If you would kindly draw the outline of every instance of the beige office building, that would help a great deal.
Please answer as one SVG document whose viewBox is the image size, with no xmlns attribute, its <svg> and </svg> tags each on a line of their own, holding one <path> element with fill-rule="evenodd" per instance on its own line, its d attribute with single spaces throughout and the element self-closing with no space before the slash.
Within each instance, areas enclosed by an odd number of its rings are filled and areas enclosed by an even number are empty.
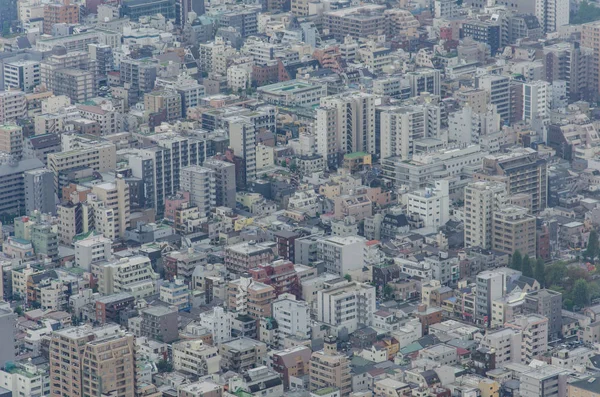
<svg viewBox="0 0 600 397">
<path fill-rule="evenodd" d="M 0 151 L 7 153 L 13 156 L 18 159 L 20 159 L 22 155 L 23 149 L 23 138 L 22 127 L 12 124 L 5 124 L 0 126 Z"/>
<path fill-rule="evenodd" d="M 525 208 L 513 206 L 509 206 L 493 213 L 493 234 L 492 249 L 512 255 L 518 249 L 522 255 L 529 255 L 531 259 L 536 257 L 536 218 L 528 214 Z"/>
</svg>

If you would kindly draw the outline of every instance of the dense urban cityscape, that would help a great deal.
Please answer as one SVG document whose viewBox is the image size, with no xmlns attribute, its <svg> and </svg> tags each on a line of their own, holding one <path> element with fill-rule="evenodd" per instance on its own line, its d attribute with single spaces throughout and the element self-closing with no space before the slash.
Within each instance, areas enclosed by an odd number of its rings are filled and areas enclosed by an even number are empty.
<svg viewBox="0 0 600 397">
<path fill-rule="evenodd" d="M 584 0 L 109 0 L 0 0 L 0 397 L 600 397 L 600 4 Z"/>
</svg>

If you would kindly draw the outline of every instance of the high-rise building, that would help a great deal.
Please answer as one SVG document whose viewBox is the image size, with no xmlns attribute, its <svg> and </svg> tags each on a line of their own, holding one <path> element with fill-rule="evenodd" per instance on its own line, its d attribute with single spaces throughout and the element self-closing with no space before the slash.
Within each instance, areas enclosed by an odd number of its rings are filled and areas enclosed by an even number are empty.
<svg viewBox="0 0 600 397">
<path fill-rule="evenodd" d="M 208 168 L 197 165 L 191 165 L 181 169 L 180 189 L 190 193 L 190 201 L 193 206 L 197 206 L 201 215 L 205 217 L 209 215 L 210 210 L 216 206 L 216 183 L 213 170 Z"/>
<path fill-rule="evenodd" d="M 43 25 L 44 29 L 44 34 L 52 34 L 52 29 L 55 24 L 79 24 L 79 5 L 75 4 L 70 4 L 70 0 L 68 0 L 63 3 L 58 3 L 46 4 L 44 7 L 44 21 Z"/>
<path fill-rule="evenodd" d="M 549 117 L 550 113 L 552 98 L 552 86 L 547 81 L 535 81 L 531 82 L 527 82 L 523 84 L 523 121 L 530 121 L 533 119 L 545 119 Z"/>
<path fill-rule="evenodd" d="M 0 92 L 0 124 L 15 121 L 26 116 L 27 114 L 27 105 L 25 95 L 25 93 L 21 91 L 9 91 Z"/>
<path fill-rule="evenodd" d="M 272 313 L 271 304 L 276 297 L 275 290 L 272 286 L 250 279 L 252 278 L 242 277 L 239 279 L 229 282 L 228 287 L 228 305 L 231 310 L 237 313 L 249 316 L 257 320 L 264 317 L 270 317 Z"/>
<path fill-rule="evenodd" d="M 118 325 L 109 325 L 93 328 L 85 325 L 78 327 L 72 327 L 56 331 L 52 334 L 49 348 L 51 380 L 50 389 L 52 395 L 61 396 L 77 396 L 111 394 L 126 397 L 134 397 L 134 374 L 135 370 L 134 349 L 134 336 L 123 332 Z"/>
<path fill-rule="evenodd" d="M 324 349 L 319 351 L 313 352 L 309 364 L 309 390 L 314 391 L 329 387 L 338 388 L 341 396 L 348 396 L 352 390 L 352 381 L 350 363 L 346 356 L 338 352 L 336 338 L 332 336 L 326 336 L 324 342 Z"/>
<path fill-rule="evenodd" d="M 518 148 L 506 154 L 490 155 L 483 158 L 483 170 L 475 175 L 475 179 L 482 180 L 493 180 L 506 183 L 508 195 L 525 194 L 530 195 L 532 204 L 532 212 L 536 214 L 543 210 L 547 204 L 547 193 L 548 187 L 547 164 L 546 160 L 539 158 L 535 150 L 528 148 Z"/>
<path fill-rule="evenodd" d="M 9 214 L 13 216 L 25 214 L 26 207 L 25 194 L 25 172 L 37 169 L 43 169 L 43 164 L 37 159 L 25 159 L 17 162 L 0 165 L 0 186 L 4 187 L 0 192 L 0 214 Z"/>
<path fill-rule="evenodd" d="M 512 320 L 504 324 L 509 328 L 513 328 L 522 331 L 522 338 L 521 361 L 524 364 L 528 364 L 539 356 L 547 353 L 548 349 L 548 318 L 537 314 L 518 315 Z"/>
<path fill-rule="evenodd" d="M 317 145 L 317 153 L 323 156 L 329 165 L 337 165 L 344 154 L 358 152 L 375 153 L 376 149 L 375 114 L 375 95 L 357 92 L 321 98 L 320 108 L 317 109 L 316 131 Z"/>
<path fill-rule="evenodd" d="M 426 92 L 433 95 L 440 95 L 441 85 L 441 75 L 439 70 L 435 69 L 418 69 L 417 71 L 406 73 L 411 89 L 411 97 L 419 96 L 422 93 Z"/>
<path fill-rule="evenodd" d="M 317 244 L 317 257 L 319 261 L 323 261 L 327 272 L 338 275 L 342 277 L 352 271 L 358 270 L 364 267 L 365 263 L 365 257 L 364 252 L 366 245 L 366 238 L 359 236 L 349 236 L 345 237 L 337 236 L 329 236 L 329 237 L 319 240 Z"/>
<path fill-rule="evenodd" d="M 495 21 L 488 20 L 484 21 L 474 21 L 463 24 L 463 33 L 465 37 L 470 37 L 477 42 L 481 42 L 489 46 L 492 56 L 495 56 L 496 53 L 500 48 L 502 44 L 501 29 L 502 29 L 501 24 Z"/>
<path fill-rule="evenodd" d="M 579 100 L 589 100 L 592 94 L 597 93 L 597 85 L 594 87 L 594 77 L 592 68 L 594 63 L 593 54 L 593 49 L 585 47 L 579 42 L 565 43 L 567 42 L 561 42 L 553 45 L 544 47 L 544 57 L 543 59 L 546 73 L 545 80 L 549 82 L 560 80 L 568 82 L 567 87 L 567 96 L 571 102 Z M 585 26 L 583 29 L 588 30 Z"/>
<path fill-rule="evenodd" d="M 203 167 L 213 170 L 215 182 L 215 206 L 223 206 L 231 208 L 234 208 L 236 204 L 236 188 L 235 165 L 231 163 L 216 159 L 208 159 L 203 163 Z"/>
<path fill-rule="evenodd" d="M 25 210 L 28 215 L 35 210 L 37 210 L 45 214 L 56 214 L 56 195 L 54 192 L 54 174 L 49 170 L 45 168 L 40 169 L 30 170 L 24 172 L 25 198 Z"/>
<path fill-rule="evenodd" d="M 159 276 L 153 269 L 149 258 L 140 255 L 136 255 L 109 262 L 99 262 L 91 264 L 91 272 L 98 281 L 99 292 L 105 295 L 122 292 L 128 292 L 137 299 L 144 298 L 158 293 L 157 282 Z"/>
<path fill-rule="evenodd" d="M 180 94 L 172 90 L 162 90 L 158 91 L 154 91 L 144 94 L 144 105 L 146 112 L 150 114 L 155 113 L 165 112 L 166 121 L 174 121 L 182 118 L 182 103 Z"/>
<path fill-rule="evenodd" d="M 507 206 L 493 213 L 493 224 L 492 249 L 512 255 L 517 249 L 523 255 L 529 255 L 530 258 L 536 258 L 536 218 L 528 214 L 528 210 L 521 207 Z"/>
<path fill-rule="evenodd" d="M 464 200 L 465 217 L 464 226 L 465 247 L 480 247 L 484 249 L 491 249 L 493 233 L 492 235 L 493 213 L 504 207 L 507 201 L 506 188 L 505 184 L 500 182 L 493 182 L 480 181 L 470 183 L 465 187 Z"/>
<path fill-rule="evenodd" d="M 94 235 L 87 238 L 76 241 L 74 245 L 75 249 L 75 261 L 77 266 L 89 272 L 91 269 L 91 264 L 103 261 L 109 261 L 112 257 L 112 241 L 101 235 Z"/>
<path fill-rule="evenodd" d="M 428 108 L 425 106 L 406 106 L 404 107 L 392 107 L 381 112 L 379 116 L 380 118 L 380 129 L 381 149 L 380 153 L 382 158 L 397 156 L 403 159 L 411 159 L 415 149 L 415 141 L 427 137 L 438 137 L 440 125 L 435 118 L 433 122 L 428 116 Z"/>
<path fill-rule="evenodd" d="M 273 315 L 278 324 L 278 331 L 282 337 L 290 336 L 300 339 L 310 339 L 311 334 L 310 327 L 310 307 L 304 300 L 297 300 L 295 296 L 291 294 L 282 294 L 272 303 Z"/>
<path fill-rule="evenodd" d="M 557 32 L 561 26 L 569 25 L 570 2 L 567 0 L 535 0 L 535 14 L 542 28 L 545 33 Z"/>
<path fill-rule="evenodd" d="M 476 282 L 475 315 L 477 321 L 488 326 L 491 322 L 492 316 L 492 309 L 493 301 L 503 296 L 505 288 L 505 277 L 501 272 L 483 271 L 477 275 Z"/>
<path fill-rule="evenodd" d="M 235 155 L 241 157 L 243 160 L 242 180 L 243 186 L 256 179 L 256 146 L 257 148 L 256 136 L 257 132 L 256 127 L 244 118 L 236 117 L 229 120 L 229 135 L 230 143 Z"/>
<path fill-rule="evenodd" d="M 126 230 L 130 225 L 130 199 L 129 186 L 122 177 L 117 177 L 114 183 L 109 182 L 96 185 L 92 188 L 92 195 L 96 197 L 92 200 L 88 199 L 88 203 L 94 208 L 94 222 L 96 229 L 106 237 L 110 239 L 123 238 Z"/>
<path fill-rule="evenodd" d="M 489 96 L 491 104 L 496 105 L 497 111 L 505 123 L 512 119 L 510 111 L 511 107 L 510 86 L 510 81 L 509 77 L 500 75 L 484 75 L 476 78 L 475 80 L 477 88 L 481 88 L 487 92 Z"/>
</svg>

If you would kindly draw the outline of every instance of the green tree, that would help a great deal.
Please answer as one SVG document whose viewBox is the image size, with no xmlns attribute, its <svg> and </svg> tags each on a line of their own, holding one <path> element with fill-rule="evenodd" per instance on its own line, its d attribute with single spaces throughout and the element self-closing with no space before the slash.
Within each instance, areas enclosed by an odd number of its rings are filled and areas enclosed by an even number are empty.
<svg viewBox="0 0 600 397">
<path fill-rule="evenodd" d="M 522 261 L 523 259 L 521 254 L 519 250 L 516 250 L 513 254 L 511 260 L 511 262 L 510 266 L 512 269 L 521 271 L 522 267 Z"/>
<path fill-rule="evenodd" d="M 536 280 L 540 283 L 541 288 L 544 288 L 546 284 L 545 281 L 545 265 L 544 260 L 540 257 L 538 257 L 536 261 L 535 268 L 535 276 Z"/>
<path fill-rule="evenodd" d="M 546 267 L 546 285 L 557 286 L 564 286 L 564 280 L 567 274 L 567 268 L 565 264 L 561 262 L 556 262 Z"/>
<path fill-rule="evenodd" d="M 346 280 L 350 282 L 351 280 L 352 282 L 352 278 L 350 274 L 345 274 L 344 277 Z"/>
<path fill-rule="evenodd" d="M 593 262 L 600 252 L 600 246 L 599 241 L 598 234 L 596 230 L 592 230 L 589 235 L 586 251 L 585 249 L 584 254 L 584 258 L 586 258 Z"/>
<path fill-rule="evenodd" d="M 563 307 L 568 310 L 572 310 L 574 305 L 573 301 L 570 299 L 565 299 L 563 302 Z"/>
<path fill-rule="evenodd" d="M 2 27 L 2 36 L 5 37 L 9 36 L 11 32 L 10 26 L 10 22 L 6 21 L 5 21 Z"/>
<path fill-rule="evenodd" d="M 17 306 L 14 310 L 14 314 L 15 313 L 19 316 L 23 315 L 23 310 L 21 306 Z"/>
<path fill-rule="evenodd" d="M 584 307 L 589 304 L 590 299 L 590 295 L 588 283 L 585 279 L 580 279 L 575 282 L 573 287 L 572 294 L 573 304 L 580 307 Z"/>
<path fill-rule="evenodd" d="M 159 373 L 169 372 L 173 371 L 173 366 L 171 363 L 164 359 L 161 359 L 157 364 L 157 368 Z"/>
<path fill-rule="evenodd" d="M 580 24 L 600 20 L 600 8 L 593 5 L 586 1 L 582 1 L 580 5 L 577 13 L 571 13 L 570 18 L 570 24 Z"/>
<path fill-rule="evenodd" d="M 534 276 L 533 269 L 529 255 L 526 254 L 523 258 L 522 260 L 522 264 L 521 269 L 523 276 L 529 277 L 533 277 Z"/>
<path fill-rule="evenodd" d="M 394 291 L 394 289 L 390 284 L 386 284 L 383 289 L 383 293 L 384 297 L 388 297 L 387 298 L 391 297 Z"/>
</svg>

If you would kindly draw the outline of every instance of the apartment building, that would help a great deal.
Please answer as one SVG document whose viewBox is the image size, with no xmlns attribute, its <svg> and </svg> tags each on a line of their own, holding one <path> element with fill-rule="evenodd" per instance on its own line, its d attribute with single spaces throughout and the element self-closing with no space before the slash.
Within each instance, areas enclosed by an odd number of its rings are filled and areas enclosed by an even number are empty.
<svg viewBox="0 0 600 397">
<path fill-rule="evenodd" d="M 44 34 L 52 35 L 52 29 L 55 24 L 79 24 L 79 6 L 76 4 L 70 4 L 70 0 L 63 3 L 53 3 L 44 5 L 44 21 L 43 25 L 44 29 Z"/>
<path fill-rule="evenodd" d="M 522 333 L 519 329 L 513 328 L 504 328 L 494 331 L 488 331 L 480 341 L 480 345 L 495 352 L 496 367 L 499 367 L 507 363 L 521 363 L 522 341 Z"/>
<path fill-rule="evenodd" d="M 81 116 L 86 119 L 91 120 L 99 124 L 101 135 L 109 135 L 119 132 L 118 112 L 108 107 L 104 108 L 101 106 L 93 106 L 81 104 L 77 104 L 77 108 Z"/>
<path fill-rule="evenodd" d="M 326 336 L 324 342 L 324 349 L 319 351 L 313 352 L 309 364 L 309 387 L 310 391 L 314 391 L 329 387 L 339 388 L 341 395 L 345 396 L 349 395 L 352 389 L 352 381 L 350 363 L 347 357 L 337 351 L 337 341 L 335 337 L 331 336 Z"/>
<path fill-rule="evenodd" d="M 48 168 L 54 172 L 55 180 L 55 187 L 59 192 L 62 187 L 67 186 L 67 181 L 60 178 L 60 174 L 74 168 L 85 167 L 89 168 L 97 172 L 107 172 L 116 168 L 116 148 L 114 144 L 104 141 L 85 143 L 77 147 L 65 147 L 63 140 L 63 151 L 56 153 L 52 153 L 48 154 Z"/>
<path fill-rule="evenodd" d="M 145 110 L 148 114 L 159 113 L 163 111 L 166 113 L 166 121 L 174 121 L 182 118 L 182 103 L 180 94 L 173 90 L 159 90 L 145 93 L 144 97 L 144 106 Z"/>
<path fill-rule="evenodd" d="M 407 214 L 419 222 L 425 227 L 430 227 L 437 228 L 446 224 L 449 219 L 449 180 L 440 180 L 435 182 L 434 188 L 428 188 L 407 194 Z"/>
<path fill-rule="evenodd" d="M 492 249 L 512 255 L 517 249 L 523 255 L 528 255 L 532 258 L 536 258 L 536 218 L 528 214 L 527 209 L 521 207 L 511 206 L 507 206 L 493 213 L 493 235 Z"/>
<path fill-rule="evenodd" d="M 480 247 L 484 249 L 490 249 L 493 244 L 493 213 L 503 208 L 507 203 L 506 184 L 499 182 L 492 182 L 479 181 L 470 183 L 465 187 L 464 200 L 465 217 L 464 226 L 465 247 Z"/>
<path fill-rule="evenodd" d="M 0 213 L 9 214 L 13 215 L 22 213 L 26 208 L 26 188 L 33 188 L 37 189 L 40 185 L 32 185 L 31 174 L 27 178 L 27 185 L 26 180 L 25 173 L 29 171 L 39 170 L 43 169 L 43 164 L 37 158 L 21 160 L 11 164 L 7 163 L 0 165 L 0 200 Z"/>
<path fill-rule="evenodd" d="M 4 71 L 4 81 L 5 89 L 9 90 L 10 89 L 20 90 L 26 93 L 31 93 L 35 87 L 39 85 L 41 81 L 40 76 L 40 62 L 33 60 L 19 59 L 14 61 L 5 62 L 3 67 Z"/>
<path fill-rule="evenodd" d="M 52 375 L 50 387 L 51 395 L 67 395 L 72 396 L 99 395 L 103 393 L 114 393 L 119 396 L 134 397 L 134 336 L 123 332 L 118 325 L 109 325 L 93 328 L 85 325 L 78 327 L 73 327 L 53 332 L 50 343 L 50 371 Z"/>
<path fill-rule="evenodd" d="M 140 336 L 146 337 L 166 343 L 170 343 L 178 339 L 179 339 L 179 326 L 178 313 L 177 309 L 163 306 L 153 306 L 141 310 L 140 315 L 141 315 L 140 330 Z"/>
<path fill-rule="evenodd" d="M 200 313 L 200 325 L 211 331 L 213 342 L 216 346 L 231 339 L 232 329 L 232 316 L 221 307 L 216 307 L 211 311 Z"/>
<path fill-rule="evenodd" d="M 336 274 L 342 277 L 353 271 L 363 269 L 365 262 L 366 238 L 359 236 L 348 236 L 344 237 L 338 236 L 331 236 L 317 241 L 317 259 L 324 262 L 326 271 L 329 273 Z"/>
<path fill-rule="evenodd" d="M 550 83 L 546 81 L 531 81 L 523 84 L 523 121 L 530 121 L 534 119 L 539 119 L 543 120 L 549 118 L 552 104 L 552 87 Z"/>
<path fill-rule="evenodd" d="M 387 23 L 385 15 L 383 13 L 386 7 L 373 4 L 367 4 L 357 7 L 350 7 L 332 11 L 324 12 L 323 19 L 324 28 L 329 29 L 330 32 L 338 42 L 342 42 L 347 35 L 357 39 L 379 34 L 386 33 Z"/>
<path fill-rule="evenodd" d="M 152 91 L 156 80 L 158 65 L 157 61 L 148 58 L 136 59 L 125 58 L 121 60 L 120 67 L 120 79 L 122 85 L 126 83 L 128 84 L 128 106 L 132 106 L 136 103 L 144 98 L 144 94 Z"/>
<path fill-rule="evenodd" d="M 101 235 L 92 235 L 86 238 L 78 240 L 74 243 L 75 253 L 75 262 L 77 266 L 88 271 L 91 271 L 91 264 L 103 261 L 109 261 L 112 256 L 112 241 L 109 239 Z"/>
<path fill-rule="evenodd" d="M 295 337 L 299 339 L 310 339 L 311 334 L 310 327 L 310 307 L 304 300 L 297 300 L 295 296 L 291 294 L 282 294 L 272 303 L 273 315 L 278 324 L 278 331 L 282 337 Z"/>
<path fill-rule="evenodd" d="M 201 217 L 208 217 L 210 210 L 216 206 L 216 182 L 215 173 L 212 169 L 197 165 L 191 165 L 181 169 L 180 189 L 190 194 L 190 203 L 194 206 L 198 207 Z"/>
<path fill-rule="evenodd" d="M 136 256 L 127 257 L 111 262 L 104 262 L 92 263 L 91 268 L 92 272 L 98 281 L 99 291 L 103 294 L 111 294 L 121 292 L 128 292 L 137 299 L 153 295 L 157 293 L 157 282 L 159 275 L 154 272 L 149 257 L 136 255 Z"/>
<path fill-rule="evenodd" d="M 88 197 L 88 203 L 93 207 L 95 219 L 95 228 L 106 237 L 112 240 L 116 238 L 124 238 L 126 229 L 130 227 L 130 199 L 129 186 L 122 177 L 117 177 L 114 183 L 110 182 L 95 185 L 92 189 L 92 193 Z M 93 194 L 94 198 L 90 199 Z"/>
<path fill-rule="evenodd" d="M 548 319 L 541 315 L 535 314 L 517 315 L 512 321 L 505 323 L 506 327 L 516 329 L 520 331 L 522 336 L 521 358 L 522 364 L 528 364 L 533 360 L 540 356 L 544 355 L 548 350 Z"/>
<path fill-rule="evenodd" d="M 247 315 L 257 320 L 264 317 L 270 317 L 272 313 L 271 304 L 276 297 L 274 288 L 266 284 L 244 277 L 228 282 L 227 292 L 229 309 L 238 313 Z"/>
<path fill-rule="evenodd" d="M 21 118 L 26 117 L 27 113 L 27 106 L 25 94 L 23 91 L 14 91 L 9 90 L 0 92 L 0 124 L 5 124 L 9 122 L 13 122 Z"/>
<path fill-rule="evenodd" d="M 484 324 L 490 324 L 492 317 L 492 312 L 493 302 L 503 296 L 505 289 L 505 279 L 503 274 L 499 272 L 488 271 L 484 271 L 478 274 L 477 273 L 476 284 L 475 314 L 477 320 Z"/>
<path fill-rule="evenodd" d="M 222 367 L 224 370 L 228 370 L 240 373 L 264 364 L 267 357 L 267 347 L 265 343 L 249 338 L 239 338 L 220 344 L 219 347 L 219 353 L 222 358 Z"/>
<path fill-rule="evenodd" d="M 235 165 L 218 159 L 208 159 L 201 165 L 205 168 L 211 169 L 213 172 L 215 187 L 215 201 L 214 205 L 218 207 L 223 206 L 231 208 L 235 207 L 236 184 L 235 173 Z"/>
<path fill-rule="evenodd" d="M 500 75 L 493 75 L 484 75 L 476 78 L 476 88 L 485 90 L 489 98 L 489 103 L 496 105 L 497 111 L 505 122 L 511 120 L 510 85 L 510 81 L 509 77 Z"/>
<path fill-rule="evenodd" d="M 520 393 L 522 397 L 558 397 L 567 395 L 568 381 L 572 373 L 572 369 L 558 367 L 551 365 L 544 365 L 532 370 L 521 373 L 519 377 L 520 385 Z"/>
<path fill-rule="evenodd" d="M 25 213 L 30 214 L 35 210 L 45 214 L 56 214 L 56 196 L 54 192 L 54 174 L 49 170 L 44 168 L 25 171 L 23 175 L 24 177 L 25 199 Z"/>
<path fill-rule="evenodd" d="M 225 249 L 225 258 L 224 260 L 227 270 L 237 273 L 242 273 L 248 270 L 256 267 L 261 264 L 271 263 L 274 259 L 276 244 L 271 242 L 258 243 L 254 241 L 250 241 L 228 246 Z"/>
<path fill-rule="evenodd" d="M 365 284 L 354 282 L 348 282 L 343 279 L 335 279 L 333 280 L 324 282 L 324 289 L 317 291 L 317 320 L 337 328 L 345 327 L 351 333 L 358 329 L 358 324 L 363 324 L 369 326 L 373 324 L 373 315 L 376 311 L 375 298 L 375 287 Z"/>
<path fill-rule="evenodd" d="M 172 344 L 173 368 L 178 371 L 196 376 L 202 376 L 214 374 L 220 371 L 220 365 L 221 357 L 219 354 L 219 350 L 216 346 L 205 345 L 201 339 L 196 340 L 183 341 Z"/>
<path fill-rule="evenodd" d="M 475 175 L 475 179 L 486 180 L 494 180 L 505 183 L 507 187 L 508 195 L 527 194 L 531 196 L 532 204 L 532 213 L 536 214 L 543 210 L 547 204 L 547 191 L 548 187 L 547 164 L 546 160 L 539 158 L 537 152 L 530 148 L 519 148 L 507 154 L 491 155 L 484 158 L 483 163 L 483 171 Z"/>
<path fill-rule="evenodd" d="M 547 289 L 541 289 L 543 290 L 531 291 L 524 297 L 523 310 L 526 313 L 534 313 L 546 317 L 548 320 L 548 338 L 550 341 L 558 339 L 562 336 L 562 327 L 563 323 L 562 310 L 562 294 L 559 292 Z"/>
<path fill-rule="evenodd" d="M 0 387 L 12 391 L 14 396 L 20 393 L 26 396 L 38 397 L 50 395 L 50 379 L 49 366 L 47 362 L 39 364 L 23 360 L 15 362 L 13 366 L 7 367 L 0 371 Z"/>
</svg>

